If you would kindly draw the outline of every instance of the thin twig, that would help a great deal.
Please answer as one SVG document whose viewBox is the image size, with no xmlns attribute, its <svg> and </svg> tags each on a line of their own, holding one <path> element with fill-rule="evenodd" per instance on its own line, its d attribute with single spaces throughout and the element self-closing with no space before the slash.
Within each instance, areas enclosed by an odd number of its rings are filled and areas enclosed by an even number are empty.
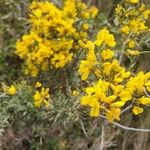
<svg viewBox="0 0 150 150">
<path fill-rule="evenodd" d="M 54 4 L 55 3 L 58 7 L 61 7 L 61 3 L 60 3 L 56 0 L 52 0 Z"/>
<path fill-rule="evenodd" d="M 121 111 L 121 115 L 122 114 L 126 112 L 132 108 L 132 104 L 130 105 Z"/>
<path fill-rule="evenodd" d="M 147 97 L 150 98 L 150 96 L 147 92 L 145 87 L 144 90 L 144 92 Z"/>
<path fill-rule="evenodd" d="M 81 119 L 80 123 L 83 131 L 86 137 L 88 137 L 88 136 L 83 123 Z"/>
<path fill-rule="evenodd" d="M 103 150 L 104 146 L 104 141 L 105 129 L 103 122 L 102 121 L 102 126 L 101 137 L 101 141 L 100 150 Z"/>
<path fill-rule="evenodd" d="M 132 33 L 131 31 L 130 33 L 125 41 L 123 42 L 121 51 L 121 55 L 119 59 L 119 64 L 121 64 L 123 56 L 124 50 L 125 52 L 125 47 L 127 43 L 129 38 L 131 37 Z"/>
<path fill-rule="evenodd" d="M 139 53 L 141 54 L 150 54 L 150 51 L 143 51 L 141 52 Z"/>
<path fill-rule="evenodd" d="M 138 128 L 128 127 L 120 124 L 114 121 L 110 123 L 112 123 L 112 124 L 116 125 L 116 126 L 121 128 L 125 130 L 131 131 L 142 132 L 150 132 L 150 129 L 144 129 Z M 100 117 L 104 118 L 104 119 L 108 120 L 104 115 L 100 115 Z"/>
</svg>

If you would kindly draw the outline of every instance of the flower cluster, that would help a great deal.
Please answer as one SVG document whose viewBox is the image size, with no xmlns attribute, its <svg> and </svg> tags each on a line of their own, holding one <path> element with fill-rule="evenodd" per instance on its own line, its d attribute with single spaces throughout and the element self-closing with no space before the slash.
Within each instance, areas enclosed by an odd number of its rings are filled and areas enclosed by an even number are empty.
<svg viewBox="0 0 150 150">
<path fill-rule="evenodd" d="M 38 84 L 37 82 L 35 86 L 38 88 L 40 88 L 40 90 L 38 89 L 35 93 L 33 99 L 34 99 L 34 103 L 35 107 L 39 107 L 43 105 L 48 106 L 50 105 L 49 101 L 50 103 L 50 99 L 49 88 L 40 87 L 42 86 L 41 83 L 38 82 Z"/>
<path fill-rule="evenodd" d="M 130 34 L 130 33 L 134 34 L 138 34 L 142 32 L 144 32 L 148 30 L 148 26 L 145 25 L 146 21 L 148 18 L 150 14 L 150 10 L 145 8 L 145 5 L 143 4 L 139 5 L 138 2 L 136 5 L 130 6 L 132 5 L 128 2 L 126 3 L 123 4 L 125 5 L 118 4 L 115 10 L 115 15 L 117 20 L 119 24 L 121 29 L 119 30 L 123 33 L 126 34 Z"/>
<path fill-rule="evenodd" d="M 96 41 L 92 42 L 93 41 L 88 41 L 87 43 L 79 42 L 81 46 L 89 50 L 86 59 L 87 60 L 82 60 L 80 64 L 79 71 L 82 80 L 87 80 L 89 76 L 93 74 L 95 77 L 96 82 L 91 82 L 94 83 L 85 89 L 86 95 L 81 98 L 81 104 L 87 106 L 91 107 L 90 114 L 91 117 L 98 117 L 100 113 L 106 115 L 109 121 L 113 121 L 115 119 L 119 121 L 120 119 L 121 110 L 131 104 L 132 106 L 132 112 L 137 115 L 143 112 L 143 108 L 140 106 L 150 104 L 150 99 L 148 93 L 150 90 L 150 73 L 145 73 L 141 72 L 136 75 L 132 75 L 130 71 L 126 71 L 119 63 L 114 57 L 114 52 L 112 49 L 116 44 L 114 37 L 107 29 L 103 29 L 98 33 Z M 104 35 L 105 32 L 105 37 Z"/>
<path fill-rule="evenodd" d="M 7 86 L 3 88 L 4 92 L 8 93 L 10 95 L 15 95 L 16 93 L 16 87 L 13 85 L 9 86 Z"/>
<path fill-rule="evenodd" d="M 145 5 L 146 4 L 139 3 L 139 0 L 126 0 L 122 3 L 124 4 L 118 4 L 116 8 L 115 9 L 115 23 L 121 34 L 123 42 L 126 42 L 126 49 L 125 47 L 127 54 L 131 55 L 138 55 L 139 53 L 139 41 L 142 42 L 142 36 L 140 35 L 146 35 L 150 30 L 148 26 L 146 25 L 146 21 L 148 20 L 150 13 L 150 9 L 147 9 Z M 128 39 L 127 41 L 125 40 Z"/>
<path fill-rule="evenodd" d="M 20 58 L 25 60 L 26 65 L 25 72 L 27 74 L 31 73 L 32 76 L 36 77 L 40 70 L 45 71 L 50 67 L 59 68 L 63 68 L 68 62 L 72 60 L 73 55 L 79 48 L 77 41 L 82 38 L 86 40 L 88 37 L 88 31 L 91 26 L 89 22 L 97 16 L 98 10 L 94 7 L 89 7 L 79 0 L 66 0 L 63 5 L 61 9 L 53 4 L 54 3 L 46 1 L 44 2 L 33 2 L 30 8 L 31 12 L 29 21 L 31 25 L 30 30 L 28 34 L 22 36 L 22 39 L 17 41 L 16 48 L 16 53 Z"/>
<path fill-rule="evenodd" d="M 79 71 L 80 75 L 81 73 L 82 75 L 81 79 L 84 80 L 86 80 L 88 77 L 90 73 L 90 72 L 94 72 L 94 74 L 96 74 L 99 78 L 100 72 L 100 70 L 96 67 L 100 64 L 98 62 L 95 54 L 94 51 L 95 46 L 99 46 L 104 45 L 108 47 L 109 48 L 110 46 L 110 48 L 115 46 L 116 44 L 115 40 L 113 35 L 109 33 L 110 32 L 106 29 L 102 29 L 97 35 L 97 38 L 95 42 L 89 41 L 88 40 L 86 44 L 85 44 L 81 41 L 79 41 L 80 46 L 82 46 L 84 48 L 88 48 L 89 52 L 87 54 L 87 58 L 86 60 L 82 60 L 80 64 Z M 111 56 L 113 56 L 113 52 L 109 49 L 105 49 L 107 50 L 103 51 L 103 55 L 102 53 L 104 59 L 106 60 Z"/>
</svg>

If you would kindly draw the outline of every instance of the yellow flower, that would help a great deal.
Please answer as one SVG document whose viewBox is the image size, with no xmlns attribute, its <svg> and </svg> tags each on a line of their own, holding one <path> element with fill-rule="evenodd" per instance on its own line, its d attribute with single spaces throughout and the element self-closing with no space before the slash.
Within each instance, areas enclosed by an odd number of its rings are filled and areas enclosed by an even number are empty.
<svg viewBox="0 0 150 150">
<path fill-rule="evenodd" d="M 136 56 L 140 54 L 140 52 L 136 50 L 129 50 L 128 48 L 127 53 L 132 56 Z"/>
<path fill-rule="evenodd" d="M 143 108 L 135 106 L 134 106 L 132 110 L 132 112 L 136 115 L 137 115 L 143 112 Z"/>
<path fill-rule="evenodd" d="M 89 52 L 87 56 L 87 60 L 82 60 L 80 64 L 78 72 L 81 74 L 81 78 L 82 80 L 86 80 L 87 79 L 89 75 L 92 71 L 92 70 L 96 71 L 95 70 L 94 68 L 97 63 L 96 57 L 94 53 L 94 47 L 90 44 L 86 45 L 89 47 Z"/>
<path fill-rule="evenodd" d="M 90 104 L 92 100 L 92 98 L 89 94 L 89 96 L 83 96 L 80 101 L 80 104 L 85 106 Z"/>
<path fill-rule="evenodd" d="M 114 121 L 112 120 L 116 119 L 118 122 L 120 119 L 120 112 L 121 112 L 120 108 L 113 108 L 115 107 L 112 108 L 108 111 L 106 112 L 106 116 L 109 121 L 112 122 Z"/>
<path fill-rule="evenodd" d="M 130 40 L 128 44 L 129 46 L 129 48 L 134 48 L 135 46 L 135 42 L 132 40 Z"/>
<path fill-rule="evenodd" d="M 121 83 L 123 80 L 123 78 L 117 77 L 115 74 L 114 81 L 116 83 Z"/>
<path fill-rule="evenodd" d="M 89 27 L 89 24 L 85 23 L 87 24 L 83 24 L 83 28 L 82 26 L 83 30 L 85 30 L 85 31 L 89 29 L 90 25 Z"/>
<path fill-rule="evenodd" d="M 126 0 L 126 2 L 129 2 L 135 4 L 139 2 L 139 0 Z"/>
<path fill-rule="evenodd" d="M 77 90 L 73 90 L 72 93 L 73 96 L 75 97 L 79 95 L 79 92 Z"/>
<path fill-rule="evenodd" d="M 87 45 L 81 40 L 78 41 L 78 42 L 81 47 L 86 48 L 87 48 Z"/>
<path fill-rule="evenodd" d="M 34 95 L 34 104 L 36 107 L 40 107 L 43 103 L 45 106 L 49 106 L 50 95 L 49 92 L 49 88 L 46 88 L 46 90 L 43 86 L 41 90 L 42 91 L 36 91 Z"/>
<path fill-rule="evenodd" d="M 130 29 L 126 24 L 125 26 L 121 28 L 121 32 L 125 34 L 129 34 Z"/>
<path fill-rule="evenodd" d="M 138 99 L 138 102 L 141 104 L 145 105 L 150 104 L 150 98 L 143 96 L 142 98 Z"/>
<path fill-rule="evenodd" d="M 150 81 L 145 84 L 146 88 L 147 91 L 150 92 Z"/>
<path fill-rule="evenodd" d="M 95 41 L 95 45 L 100 46 L 101 46 L 102 43 L 108 45 L 110 47 L 115 47 L 116 43 L 113 35 L 112 33 L 111 35 L 107 29 L 103 29 L 99 31 L 97 35 L 97 40 Z"/>
<path fill-rule="evenodd" d="M 38 88 L 42 86 L 42 85 L 40 82 L 36 82 L 35 87 Z"/>
<path fill-rule="evenodd" d="M 113 91 L 113 95 L 114 95 L 118 96 L 119 94 L 123 89 L 123 85 L 115 85 L 111 84 L 110 87 L 111 87 Z"/>
<path fill-rule="evenodd" d="M 99 115 L 100 110 L 100 106 L 98 102 L 97 101 L 93 101 L 92 104 L 92 106 L 90 112 L 90 116 L 93 117 L 98 117 Z"/>
<path fill-rule="evenodd" d="M 14 85 L 11 85 L 8 89 L 7 91 L 9 93 L 7 94 L 14 95 L 16 94 L 16 89 Z"/>
<path fill-rule="evenodd" d="M 120 14 L 122 12 L 123 8 L 121 5 L 117 4 L 117 8 L 116 6 L 115 11 L 116 14 Z"/>
<path fill-rule="evenodd" d="M 139 9 L 140 12 L 143 12 L 145 9 L 145 4 L 141 4 L 140 8 Z"/>
<path fill-rule="evenodd" d="M 131 96 L 130 92 L 123 90 L 125 91 L 122 91 L 119 95 L 121 100 L 126 102 L 127 101 L 132 100 L 132 94 Z"/>
<path fill-rule="evenodd" d="M 108 95 L 110 91 L 110 87 L 109 89 L 110 83 L 103 80 L 99 80 L 95 85 L 91 87 L 87 87 L 86 89 L 86 93 L 87 95 L 82 97 L 81 100 L 81 104 L 85 106 L 89 106 L 91 108 L 90 111 L 90 116 L 93 117 L 98 117 L 101 111 L 105 112 L 106 116 L 107 117 L 109 121 L 113 121 L 115 119 L 119 121 L 120 120 L 120 116 L 121 108 L 122 107 L 124 106 L 126 102 L 124 101 L 118 100 L 118 95 Z"/>
<path fill-rule="evenodd" d="M 101 57 L 105 60 L 111 59 L 114 55 L 114 52 L 110 49 L 105 49 L 107 50 L 103 50 L 101 53 Z"/>
<path fill-rule="evenodd" d="M 145 10 L 143 13 L 144 19 L 148 19 L 148 18 L 150 14 L 150 10 L 148 9 L 149 10 Z"/>
<path fill-rule="evenodd" d="M 102 69 L 103 75 L 104 73 L 107 77 L 109 75 L 112 69 L 112 64 L 109 62 L 105 62 L 104 64 L 103 62 L 102 68 L 103 66 L 103 71 Z"/>
<path fill-rule="evenodd" d="M 88 19 L 90 18 L 90 13 L 88 12 L 82 12 L 81 16 L 83 17 L 81 18 Z"/>
<path fill-rule="evenodd" d="M 89 11 L 90 11 L 91 17 L 94 18 L 97 16 L 98 10 L 96 7 L 92 6 Z"/>
</svg>

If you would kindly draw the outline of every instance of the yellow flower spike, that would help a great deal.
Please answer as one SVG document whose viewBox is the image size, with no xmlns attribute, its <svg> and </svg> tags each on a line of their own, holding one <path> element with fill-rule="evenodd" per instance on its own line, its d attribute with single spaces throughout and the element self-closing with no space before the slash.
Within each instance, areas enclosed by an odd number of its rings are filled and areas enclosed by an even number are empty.
<svg viewBox="0 0 150 150">
<path fill-rule="evenodd" d="M 16 94 L 16 89 L 14 85 L 11 85 L 8 89 L 7 91 L 9 93 L 7 94 L 14 95 Z"/>
<path fill-rule="evenodd" d="M 138 99 L 138 102 L 141 104 L 145 105 L 150 104 L 150 98 L 146 97 L 141 97 L 143 98 Z"/>
<path fill-rule="evenodd" d="M 136 56 L 140 54 L 140 52 L 136 50 L 129 50 L 128 48 L 127 53 L 128 54 L 132 56 Z"/>
<path fill-rule="evenodd" d="M 46 107 L 50 105 L 49 102 L 50 99 L 49 88 L 46 88 L 46 90 L 43 86 L 40 92 L 38 91 L 36 91 L 33 97 L 34 101 L 35 108 L 36 107 L 40 107 L 43 103 Z"/>
<path fill-rule="evenodd" d="M 119 95 L 119 96 L 121 100 L 126 102 L 127 101 L 132 100 L 132 94 L 131 96 L 130 92 L 126 91 L 122 91 Z"/>
<path fill-rule="evenodd" d="M 138 115 L 142 113 L 143 112 L 143 108 L 135 106 L 134 106 L 132 110 L 132 113 L 133 111 L 134 115 Z"/>
<path fill-rule="evenodd" d="M 105 60 L 111 59 L 114 55 L 114 51 L 113 51 L 110 49 L 105 49 L 107 50 L 103 50 L 101 53 L 101 57 Z"/>
<path fill-rule="evenodd" d="M 90 41 L 88 41 L 87 46 L 89 49 L 89 53 L 87 55 L 87 60 L 83 60 L 81 61 L 78 71 L 80 75 L 81 73 L 81 80 L 86 80 L 91 72 L 95 70 L 95 68 L 94 70 L 96 64 L 98 63 L 96 59 L 96 57 L 94 53 L 94 46 L 92 42 Z"/>
</svg>

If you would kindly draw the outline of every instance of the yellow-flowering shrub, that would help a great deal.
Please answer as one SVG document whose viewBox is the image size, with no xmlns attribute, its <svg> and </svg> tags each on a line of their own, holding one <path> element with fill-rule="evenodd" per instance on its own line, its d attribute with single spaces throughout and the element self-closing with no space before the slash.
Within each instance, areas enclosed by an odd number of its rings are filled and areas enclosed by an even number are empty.
<svg viewBox="0 0 150 150">
<path fill-rule="evenodd" d="M 124 0 L 122 4 L 116 6 L 115 13 L 114 23 L 110 24 L 108 20 L 104 20 L 103 16 L 100 22 L 100 16 L 95 18 L 98 12 L 97 8 L 87 5 L 80 0 L 60 0 L 53 1 L 39 0 L 43 2 L 34 1 L 30 7 L 28 32 L 19 39 L 16 45 L 16 53 L 25 63 L 24 68 L 26 74 L 31 74 L 34 78 L 27 76 L 20 76 L 20 78 L 15 77 L 15 84 L 2 89 L 0 96 L 1 101 L 0 118 L 0 128 L 6 129 L 6 134 L 2 138 L 8 142 L 7 137 L 7 130 L 11 129 L 15 140 L 18 138 L 23 139 L 18 143 L 22 144 L 20 148 L 30 144 L 32 147 L 24 147 L 28 149 L 35 149 L 34 144 L 38 142 L 37 149 L 97 149 L 101 144 L 101 149 L 112 146 L 116 142 L 113 135 L 109 138 L 110 134 L 116 135 L 116 129 L 105 133 L 104 124 L 104 119 L 108 119 L 113 124 L 124 129 L 138 131 L 150 132 L 150 129 L 138 129 L 127 127 L 116 122 L 122 119 L 122 123 L 127 121 L 130 127 L 130 121 L 139 118 L 131 115 L 139 115 L 145 112 L 143 115 L 145 120 L 148 119 L 144 116 L 147 113 L 146 106 L 150 104 L 150 73 L 138 72 L 133 58 L 138 59 L 137 57 L 129 57 L 143 54 L 141 44 L 148 43 L 149 37 L 145 36 L 149 31 L 146 21 L 149 15 L 149 11 L 145 5 L 141 4 L 139 0 Z M 51 145 L 51 135 L 58 137 L 64 146 L 59 148 L 53 148 Z M 124 68 L 121 61 L 123 54 L 128 57 L 131 62 L 129 67 Z M 90 116 L 97 120 L 87 117 L 87 113 L 82 106 L 86 106 L 90 112 Z M 14 140 L 10 144 L 11 149 L 15 149 L 18 145 L 13 146 Z M 96 36 L 95 32 L 99 26 L 101 29 Z M 136 72 L 132 72 L 132 66 L 135 66 Z M 127 110 L 129 115 L 122 116 Z M 76 137 L 72 142 L 70 137 Z M 100 145 L 97 139 L 102 139 Z M 100 132 L 102 137 L 97 137 Z M 76 70 L 79 63 L 78 73 Z M 82 137 L 80 144 L 77 143 Z M 118 145 L 117 149 L 122 149 Z M 125 138 L 123 135 L 121 141 Z M 105 143 L 104 137 L 107 139 Z M 10 149 L 4 147 L 3 149 Z"/>
<path fill-rule="evenodd" d="M 150 89 L 149 90 L 150 84 L 150 73 L 146 73 L 140 72 L 136 75 L 132 75 L 131 71 L 126 71 L 124 68 L 120 66 L 119 62 L 114 57 L 114 51 L 110 49 L 116 45 L 114 37 L 107 29 L 103 29 L 98 33 L 96 41 L 88 41 L 87 43 L 79 42 L 84 48 L 88 49 L 88 51 L 86 59 L 80 62 L 79 71 L 82 80 L 88 80 L 90 75 L 94 74 L 95 78 L 92 78 L 93 82 L 85 89 L 86 95 L 81 98 L 81 104 L 90 107 L 90 117 L 97 117 L 101 114 L 105 114 L 109 121 L 113 121 L 115 119 L 119 121 L 120 119 L 121 110 L 132 104 L 132 112 L 137 115 L 143 112 L 142 106 L 145 105 L 150 104 L 150 99 L 147 93 Z M 105 32 L 105 37 L 104 35 Z"/>
<path fill-rule="evenodd" d="M 97 16 L 98 10 L 94 6 L 90 7 L 86 6 L 82 1 L 78 0 L 65 0 L 62 8 L 59 8 L 52 3 L 47 1 L 43 2 L 36 2 L 34 1 L 30 7 L 30 17 L 29 21 L 31 25 L 31 27 L 28 34 L 22 36 L 22 39 L 18 40 L 16 47 L 16 54 L 22 59 L 24 59 L 26 65 L 25 72 L 26 74 L 30 74 L 35 77 L 40 70 L 45 71 L 50 67 L 59 68 L 63 68 L 66 64 L 72 60 L 74 53 L 79 50 L 78 40 L 81 39 L 87 40 L 88 36 L 88 32 L 90 28 L 91 24 L 89 22 Z"/>
</svg>

